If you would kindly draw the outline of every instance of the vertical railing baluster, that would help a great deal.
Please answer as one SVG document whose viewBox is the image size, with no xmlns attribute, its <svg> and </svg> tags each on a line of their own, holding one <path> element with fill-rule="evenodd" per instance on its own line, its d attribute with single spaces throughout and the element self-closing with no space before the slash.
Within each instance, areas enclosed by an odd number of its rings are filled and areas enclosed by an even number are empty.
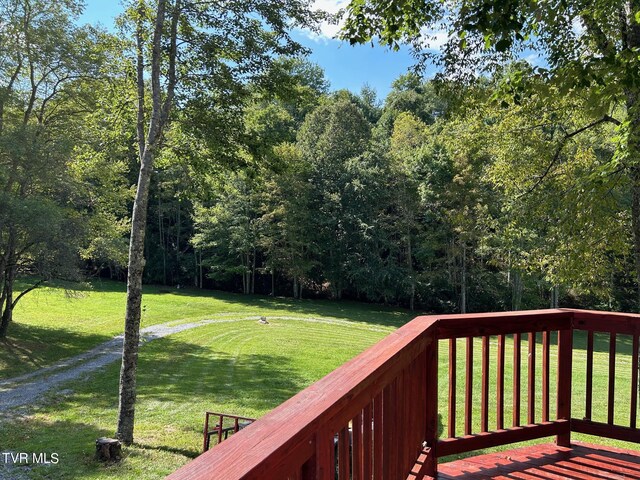
<svg viewBox="0 0 640 480">
<path fill-rule="evenodd" d="M 316 437 L 316 474 L 315 478 L 318 480 L 335 480 L 336 470 L 335 445 L 335 434 L 328 430 L 322 430 L 317 432 Z"/>
<path fill-rule="evenodd" d="M 585 420 L 591 420 L 592 418 L 593 380 L 593 365 L 594 343 L 594 332 L 590 330 L 587 333 L 587 346 L 586 369 L 586 389 Z"/>
<path fill-rule="evenodd" d="M 610 426 L 614 424 L 614 415 L 615 393 L 615 368 L 616 346 L 616 333 L 610 333 L 609 365 L 609 374 L 608 397 L 608 411 L 607 422 Z"/>
<path fill-rule="evenodd" d="M 368 404 L 363 411 L 363 449 L 362 456 L 363 460 L 362 475 L 364 480 L 371 480 L 372 476 L 372 461 L 373 439 L 372 430 L 373 426 L 372 409 L 372 405 Z"/>
<path fill-rule="evenodd" d="M 317 450 L 316 453 L 301 466 L 301 474 L 300 476 L 301 480 L 316 480 L 318 477 L 318 473 Z"/>
<path fill-rule="evenodd" d="M 520 425 L 521 401 L 521 337 L 520 333 L 515 333 L 513 336 L 513 413 L 512 411 L 513 418 L 512 423 L 514 427 Z"/>
<path fill-rule="evenodd" d="M 466 367 L 465 390 L 465 435 L 471 435 L 472 431 L 472 404 L 473 382 L 473 337 L 468 337 L 466 343 Z"/>
<path fill-rule="evenodd" d="M 505 335 L 498 335 L 498 350 L 497 373 L 496 391 L 497 395 L 497 412 L 496 423 L 499 430 L 504 428 L 504 374 L 505 352 Z"/>
<path fill-rule="evenodd" d="M 393 440 L 396 446 L 395 449 L 395 456 L 393 460 L 392 468 L 395 478 L 400 478 L 402 475 L 402 468 L 401 464 L 404 456 L 405 439 L 402 435 L 402 427 L 401 423 L 405 417 L 403 400 L 404 396 L 404 385 L 405 371 L 404 369 L 395 380 L 394 397 L 394 418 L 392 430 L 393 432 Z"/>
<path fill-rule="evenodd" d="M 571 415 L 572 368 L 573 340 L 573 330 L 571 328 L 558 331 L 558 365 L 557 388 L 557 419 L 570 421 Z M 570 440 L 571 434 L 569 422 L 567 422 L 565 431 L 557 435 L 557 446 L 570 447 Z"/>
<path fill-rule="evenodd" d="M 457 339 L 453 338 L 449 340 L 449 387 L 448 410 L 448 437 L 452 438 L 456 436 L 456 362 L 457 353 L 456 345 Z"/>
<path fill-rule="evenodd" d="M 393 389 L 393 385 L 389 385 L 383 389 L 383 433 L 385 445 L 384 451 L 383 476 L 386 479 L 392 478 L 392 471 L 393 465 L 391 460 L 394 456 L 395 452 L 397 446 L 392 432 L 394 420 Z"/>
<path fill-rule="evenodd" d="M 425 417 L 425 432 L 424 437 L 429 450 L 423 469 L 425 475 L 435 477 L 437 473 L 437 448 L 438 426 L 438 340 L 434 333 L 427 344 L 426 365 L 426 377 L 428 380 L 428 388 L 426 388 Z"/>
<path fill-rule="evenodd" d="M 545 330 L 542 334 L 543 351 L 542 364 L 543 373 L 542 386 L 542 422 L 548 422 L 549 420 L 550 374 L 550 332 Z"/>
<path fill-rule="evenodd" d="M 350 477 L 350 457 L 349 452 L 350 448 L 349 433 L 348 427 L 344 427 L 339 431 L 338 446 L 338 470 L 339 474 L 338 478 L 341 480 L 348 480 Z"/>
<path fill-rule="evenodd" d="M 301 473 L 300 469 L 296 469 L 293 473 L 287 476 L 287 480 L 301 480 Z"/>
<path fill-rule="evenodd" d="M 363 468 L 363 442 L 362 419 L 362 412 L 359 412 L 352 420 L 352 479 L 355 480 L 362 480 L 363 476 L 362 474 Z"/>
<path fill-rule="evenodd" d="M 528 335 L 529 348 L 528 355 L 528 424 L 535 424 L 535 370 L 536 348 L 536 333 L 531 331 Z"/>
<path fill-rule="evenodd" d="M 488 400 L 489 392 L 489 343 L 490 339 L 489 336 L 484 336 L 482 340 L 482 388 L 481 411 L 481 429 L 483 433 L 488 431 L 488 409 L 489 404 Z"/>
<path fill-rule="evenodd" d="M 383 480 L 383 456 L 384 452 L 383 433 L 383 410 L 382 406 L 383 400 L 383 396 L 381 392 L 374 398 L 373 415 L 374 413 L 373 428 L 374 444 L 373 467 L 373 475 L 374 480 Z"/>
<path fill-rule="evenodd" d="M 632 363 L 631 386 L 631 394 L 630 417 L 630 428 L 636 428 L 638 392 L 638 355 L 639 339 L 638 334 L 634 334 L 632 344 Z"/>
</svg>

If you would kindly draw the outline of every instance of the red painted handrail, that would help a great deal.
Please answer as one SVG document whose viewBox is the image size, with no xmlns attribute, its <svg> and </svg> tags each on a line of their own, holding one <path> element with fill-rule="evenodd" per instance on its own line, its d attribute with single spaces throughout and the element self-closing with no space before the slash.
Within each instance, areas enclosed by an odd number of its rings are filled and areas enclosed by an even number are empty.
<svg viewBox="0 0 640 480">
<path fill-rule="evenodd" d="M 581 330 L 633 335 L 636 357 L 640 330 L 640 315 L 555 309 L 551 310 L 418 317 L 241 431 L 170 475 L 169 479 L 316 479 L 333 480 L 339 478 L 396 480 L 435 474 L 438 456 L 557 434 L 559 444 L 568 446 L 571 430 L 631 440 L 640 441 L 633 412 L 628 427 L 571 418 L 571 368 L 573 330 Z M 542 422 L 533 424 L 535 403 L 528 399 L 527 425 L 519 425 L 520 414 L 514 417 L 514 427 L 503 427 L 503 378 L 498 378 L 496 394 L 498 398 L 497 429 L 489 431 L 488 412 L 489 383 L 484 377 L 481 391 L 482 399 L 481 432 L 472 433 L 471 407 L 465 407 L 464 436 L 455 437 L 455 424 L 445 439 L 438 439 L 438 345 L 442 339 L 482 337 L 482 372 L 489 370 L 489 336 L 498 335 L 498 366 L 504 376 L 504 336 L 528 334 L 528 353 L 535 349 L 537 332 L 542 332 Z M 556 418 L 549 420 L 549 358 L 550 332 L 558 332 L 558 378 Z M 472 373 L 465 376 L 465 402 L 470 406 L 472 399 Z M 467 369 L 473 358 L 473 340 L 467 340 Z M 526 378 L 528 394 L 535 391 L 535 379 L 533 373 Z"/>
</svg>

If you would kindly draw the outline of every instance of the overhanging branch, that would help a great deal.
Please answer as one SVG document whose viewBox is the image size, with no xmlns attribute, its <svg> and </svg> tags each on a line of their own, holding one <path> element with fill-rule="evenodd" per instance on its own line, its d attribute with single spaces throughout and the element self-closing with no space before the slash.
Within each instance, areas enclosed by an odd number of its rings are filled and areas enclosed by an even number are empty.
<svg viewBox="0 0 640 480">
<path fill-rule="evenodd" d="M 11 309 L 15 308 L 16 305 L 21 298 L 41 285 L 47 281 L 43 279 L 41 280 L 40 280 L 30 287 L 21 292 L 15 299 L 12 303 L 11 305 Z"/>
<path fill-rule="evenodd" d="M 556 149 L 554 155 L 542 174 L 533 185 L 526 191 L 519 196 L 521 196 L 533 192 L 544 180 L 549 174 L 559 159 L 562 151 L 568 140 L 589 129 L 606 122 L 613 123 L 618 126 L 622 123 L 609 115 L 604 115 L 603 117 L 585 126 L 564 135 Z"/>
</svg>

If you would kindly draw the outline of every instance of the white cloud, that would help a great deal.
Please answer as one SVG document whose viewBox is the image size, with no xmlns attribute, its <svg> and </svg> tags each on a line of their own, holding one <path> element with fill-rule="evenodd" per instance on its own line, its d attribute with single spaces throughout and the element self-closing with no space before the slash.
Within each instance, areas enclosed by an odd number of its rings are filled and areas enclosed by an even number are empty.
<svg viewBox="0 0 640 480">
<path fill-rule="evenodd" d="M 578 37 L 582 36 L 582 35 L 585 31 L 585 26 L 581 18 L 577 17 L 573 19 L 572 24 L 572 29 L 575 35 Z"/>
<path fill-rule="evenodd" d="M 343 20 L 338 24 L 330 24 L 327 22 L 323 22 L 318 33 L 306 29 L 302 31 L 307 37 L 317 42 L 326 43 L 336 37 L 343 25 Z M 446 43 L 449 37 L 448 33 L 444 30 L 438 30 L 423 28 L 421 31 L 423 44 L 431 50 L 439 51 Z M 325 11 L 331 14 L 336 14 L 342 9 L 346 8 L 351 0 L 313 0 L 312 8 Z"/>
<path fill-rule="evenodd" d="M 523 59 L 533 66 L 538 66 L 542 64 L 542 59 L 539 53 L 537 52 L 532 52 Z"/>
<path fill-rule="evenodd" d="M 448 32 L 444 30 L 436 30 L 423 27 L 421 30 L 421 40 L 423 45 L 430 50 L 436 51 L 440 51 L 442 47 L 446 44 L 449 38 Z"/>
<path fill-rule="evenodd" d="M 334 39 L 342 26 L 342 22 L 339 24 L 331 24 L 327 22 L 323 22 L 320 27 L 320 33 L 312 32 L 308 30 L 303 30 L 303 33 L 312 40 L 325 43 L 332 39 Z M 326 11 L 331 14 L 336 14 L 342 9 L 347 7 L 351 0 L 314 0 L 312 7 L 313 9 Z"/>
</svg>

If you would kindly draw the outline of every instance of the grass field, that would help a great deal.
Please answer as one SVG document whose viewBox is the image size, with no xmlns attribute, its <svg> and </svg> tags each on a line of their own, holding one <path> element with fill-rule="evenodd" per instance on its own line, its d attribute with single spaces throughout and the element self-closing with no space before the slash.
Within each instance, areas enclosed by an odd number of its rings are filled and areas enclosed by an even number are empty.
<svg viewBox="0 0 640 480">
<path fill-rule="evenodd" d="M 150 342 L 141 349 L 135 445 L 126 450 L 126 458 L 117 465 L 104 466 L 93 459 L 93 443 L 96 437 L 113 435 L 116 419 L 119 363 L 115 363 L 85 380 L 64 385 L 65 395 L 53 391 L 42 405 L 0 419 L 0 451 L 59 453 L 59 464 L 18 469 L 20 474 L 29 478 L 133 479 L 160 478 L 200 453 L 203 412 L 209 410 L 259 417 L 412 318 L 414 313 L 349 302 L 297 301 L 197 291 L 148 288 L 145 296 L 143 326 L 170 321 L 189 321 L 219 317 L 234 321 L 207 325 Z M 83 351 L 122 331 L 124 287 L 107 281 L 79 294 L 70 294 L 58 286 L 35 292 L 17 311 L 7 348 L 0 344 L 2 376 L 11 377 Z M 594 412 L 598 420 L 605 415 L 608 349 L 606 337 L 596 337 Z M 584 338 L 577 334 L 574 362 L 575 417 L 584 410 L 584 350 Z M 620 339 L 616 383 L 622 393 L 630 391 L 630 348 L 625 338 Z M 461 340 L 458 346 L 458 426 L 462 426 L 464 344 Z M 505 403 L 510 406 L 512 386 L 510 382 L 512 343 L 507 341 Z M 446 412 L 447 371 L 442 367 L 439 378 L 440 412 Z M 629 393 L 619 395 L 616 413 L 622 424 L 628 415 Z M 522 419 L 526 419 L 526 344 L 523 340 L 523 397 Z M 480 393 L 480 361 L 475 361 L 474 392 Z M 440 347 L 441 366 L 447 366 L 446 341 Z M 259 325 L 255 319 L 266 314 L 270 325 Z M 479 423 L 479 401 L 474 407 L 474 420 Z M 495 363 L 490 387 L 495 393 Z M 508 411 L 504 421 L 509 426 L 511 417 Z M 479 340 L 475 345 L 476 355 L 481 351 Z M 538 365 L 542 359 L 538 345 Z M 552 348 L 552 366 L 556 353 Z M 491 345 L 495 354 L 495 338 Z"/>
<path fill-rule="evenodd" d="M 72 382 L 64 386 L 65 396 L 51 393 L 43 406 L 31 408 L 24 415 L 8 416 L 0 421 L 0 451 L 59 453 L 60 462 L 55 465 L 24 469 L 30 478 L 160 478 L 200 453 L 204 410 L 222 411 L 258 417 L 377 341 L 413 317 L 412 313 L 350 302 L 302 301 L 180 289 L 146 288 L 142 326 L 176 320 L 182 322 L 219 317 L 236 321 L 204 326 L 150 342 L 141 349 L 138 376 L 138 401 L 136 415 L 136 444 L 127 450 L 127 458 L 116 466 L 104 466 L 93 460 L 93 443 L 99 436 L 113 436 L 116 421 L 119 363 L 115 363 L 84 381 Z M 86 350 L 123 331 L 124 285 L 104 281 L 85 291 L 68 292 L 60 286 L 45 288 L 36 292 L 17 309 L 6 348 L 0 343 L 1 377 L 13 377 Z M 261 314 L 268 317 L 270 325 L 259 325 L 256 320 Z"/>
<path fill-rule="evenodd" d="M 103 281 L 97 282 L 82 290 L 70 290 L 68 285 L 60 284 L 41 288 L 30 293 L 19 303 L 14 313 L 15 321 L 10 325 L 8 338 L 0 350 L 0 379 L 14 377 L 54 363 L 58 360 L 76 355 L 124 331 L 125 285 L 117 282 Z M 353 302 L 307 301 L 293 301 L 288 299 L 241 295 L 192 289 L 173 289 L 165 287 L 145 286 L 141 327 L 172 321 L 186 322 L 212 318 L 222 314 L 279 316 L 326 317 L 379 325 L 385 327 L 397 327 L 413 317 L 411 313 L 373 305 L 369 306 Z"/>
</svg>

